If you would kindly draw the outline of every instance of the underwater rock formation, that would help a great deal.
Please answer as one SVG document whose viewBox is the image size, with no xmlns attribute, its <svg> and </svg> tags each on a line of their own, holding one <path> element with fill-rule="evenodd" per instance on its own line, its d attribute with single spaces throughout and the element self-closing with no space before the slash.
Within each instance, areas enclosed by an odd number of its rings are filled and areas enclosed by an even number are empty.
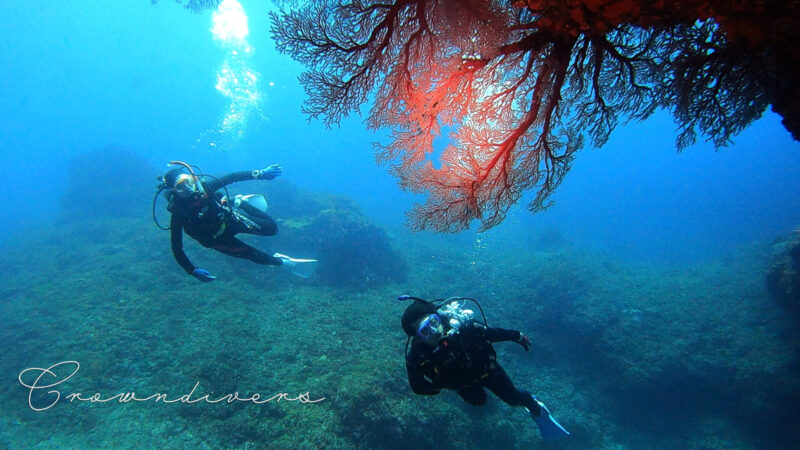
<svg viewBox="0 0 800 450">
<path fill-rule="evenodd" d="M 696 267 L 667 270 L 640 267 L 633 270 L 622 263 L 571 249 L 551 254 L 544 253 L 528 260 L 527 265 L 534 268 L 526 278 L 509 278 L 503 285 L 503 295 L 516 301 L 503 303 L 510 322 L 516 319 L 536 344 L 530 351 L 539 365 L 562 364 L 575 372 L 583 371 L 598 384 L 606 396 L 605 411 L 624 411 L 621 417 L 609 420 L 622 420 L 638 429 L 655 431 L 664 427 L 664 418 L 682 418 L 669 423 L 674 436 L 690 436 L 694 420 L 710 411 L 752 424 L 758 418 L 793 414 L 796 397 L 796 353 L 791 340 L 781 340 L 790 335 L 788 322 L 767 297 L 757 270 L 761 265 L 755 253 L 746 253 L 735 261 L 711 262 Z M 784 434 L 796 440 L 794 425 L 780 424 Z M 502 323 L 497 310 L 493 312 L 489 322 Z"/>
<path fill-rule="evenodd" d="M 321 283 L 335 285 L 357 287 L 375 286 L 391 282 L 405 281 L 407 273 L 406 263 L 392 248 L 387 235 L 383 229 L 371 223 L 364 217 L 355 203 L 345 198 L 336 196 L 314 196 L 303 193 L 284 181 L 278 181 L 269 185 L 267 190 L 271 209 L 274 205 L 275 216 L 279 223 L 279 242 L 300 256 L 311 255 L 320 261 L 315 277 Z"/>
<path fill-rule="evenodd" d="M 392 299 L 400 290 L 394 284 L 366 290 L 306 282 L 282 272 L 207 251 L 201 258 L 221 276 L 219 282 L 202 284 L 178 270 L 169 252 L 168 235 L 153 227 L 149 214 L 139 218 L 97 218 L 35 229 L 5 243 L 0 256 L 0 311 L 5 323 L 0 329 L 0 375 L 9 382 L 0 385 L 0 429 L 0 448 L 69 447 L 161 447 L 165 441 L 179 448 L 405 448 L 410 441 L 417 447 L 458 448 L 547 448 L 525 410 L 506 406 L 491 393 L 485 407 L 468 406 L 453 391 L 434 396 L 413 395 L 403 365 L 404 336 L 398 324 L 404 305 Z M 514 245 L 489 247 L 491 257 L 451 243 L 452 236 L 421 235 L 392 238 L 410 267 L 407 287 L 423 296 L 465 294 L 480 300 L 490 325 L 524 330 L 535 344 L 528 353 L 514 343 L 497 343 L 499 361 L 518 386 L 540 396 L 574 436 L 555 448 L 795 448 L 800 439 L 795 420 L 798 416 L 797 339 L 763 287 L 763 251 L 695 268 L 655 269 L 632 266 L 571 247 L 531 253 L 518 238 Z M 43 413 L 32 411 L 16 378 L 24 367 L 42 367 L 67 358 L 81 362 L 81 371 L 69 389 L 106 396 L 120 392 L 186 394 L 199 382 L 196 394 L 307 392 L 327 400 L 312 405 L 288 402 L 221 404 L 61 404 Z M 342 242 L 336 232 L 367 221 L 343 198 L 305 194 L 283 180 L 235 185 L 244 192 L 267 192 L 272 213 L 282 222 L 278 237 L 251 240 L 290 254 L 307 248 L 321 251 L 325 239 Z M 334 258 L 343 268 L 353 262 Z M 153 191 L 142 202 L 150 206 Z"/>
<path fill-rule="evenodd" d="M 110 146 L 70 158 L 68 163 L 67 184 L 61 202 L 60 221 L 76 221 L 99 216 L 128 217 L 137 217 L 145 214 L 149 215 L 149 204 L 144 200 L 152 197 L 152 190 L 156 183 L 157 170 L 145 160 L 124 148 Z"/>
<path fill-rule="evenodd" d="M 789 235 L 773 244 L 771 263 L 766 278 L 766 285 L 769 291 L 778 303 L 782 307 L 796 319 L 800 319 L 800 226 Z"/>
</svg>

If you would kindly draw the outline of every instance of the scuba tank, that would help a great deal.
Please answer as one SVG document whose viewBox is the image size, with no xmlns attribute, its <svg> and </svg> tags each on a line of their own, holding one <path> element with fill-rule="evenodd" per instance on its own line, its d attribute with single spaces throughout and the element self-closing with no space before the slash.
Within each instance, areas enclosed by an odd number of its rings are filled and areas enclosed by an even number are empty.
<svg viewBox="0 0 800 450">
<path fill-rule="evenodd" d="M 265 196 L 260 194 L 251 194 L 243 195 L 239 194 L 234 196 L 232 201 L 225 195 L 218 200 L 223 207 L 228 207 L 232 215 L 245 224 L 246 228 L 257 230 L 261 229 L 260 223 L 266 218 L 268 218 L 267 211 L 268 205 Z"/>
<path fill-rule="evenodd" d="M 268 204 L 264 195 L 258 194 L 250 194 L 246 195 L 235 195 L 233 201 L 232 205 L 234 212 L 243 214 L 249 217 L 266 217 L 267 215 Z"/>
<path fill-rule="evenodd" d="M 482 322 L 488 328 L 486 317 L 479 302 L 473 298 L 456 296 L 445 299 L 438 299 L 431 301 L 407 295 L 402 295 L 398 297 L 399 302 L 408 300 L 421 301 L 432 303 L 436 308 L 436 313 L 448 320 L 449 324 L 452 328 L 457 329 L 461 326 L 476 321 L 476 315 L 472 309 L 467 308 L 467 302 L 473 302 L 477 307 L 481 314 Z"/>
<path fill-rule="evenodd" d="M 456 296 L 445 299 L 438 299 L 431 301 L 407 295 L 400 295 L 397 300 L 402 301 L 410 300 L 431 303 L 436 309 L 436 314 L 438 314 L 445 320 L 447 320 L 450 327 L 447 334 L 450 335 L 457 333 L 461 327 L 473 322 L 480 321 L 475 314 L 473 310 L 467 307 L 467 302 L 471 302 L 476 305 L 481 314 L 482 324 L 488 328 L 486 317 L 479 302 L 473 298 Z M 408 350 L 411 340 L 411 336 L 409 336 L 406 343 L 405 353 L 408 354 Z"/>
<path fill-rule="evenodd" d="M 451 327 L 450 334 L 457 332 L 462 325 L 468 324 L 476 320 L 475 313 L 473 310 L 466 307 L 467 299 L 457 297 L 459 298 L 454 298 L 444 303 L 438 307 L 437 312 L 443 319 L 447 320 L 450 327 Z"/>
</svg>

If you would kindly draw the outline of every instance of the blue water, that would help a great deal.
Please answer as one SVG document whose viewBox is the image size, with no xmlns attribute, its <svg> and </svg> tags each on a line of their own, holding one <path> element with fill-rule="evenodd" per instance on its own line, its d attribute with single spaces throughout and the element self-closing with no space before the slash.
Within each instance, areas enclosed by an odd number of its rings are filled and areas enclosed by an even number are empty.
<svg viewBox="0 0 800 450">
<path fill-rule="evenodd" d="M 416 200 L 409 194 L 401 193 L 384 169 L 374 164 L 371 142 L 386 140 L 383 134 L 366 131 L 358 115 L 344 120 L 340 126 L 328 130 L 318 121 L 309 122 L 299 109 L 305 95 L 296 79 L 302 67 L 276 51 L 270 37 L 267 10 L 272 4 L 255 1 L 241 2 L 248 15 L 253 69 L 260 74 L 259 85 L 264 97 L 260 114 L 250 114 L 244 135 L 226 149 L 210 149 L 202 139 L 216 126 L 229 103 L 213 86 L 226 51 L 211 37 L 211 11 L 194 14 L 167 0 L 153 6 L 145 0 L 85 1 L 78 6 L 42 1 L 8 1 L 1 6 L 4 41 L 0 50 L 6 65 L 2 73 L 0 133 L 5 137 L 0 158 L 6 187 L 0 206 L 7 213 L 1 227 L 5 234 L 53 217 L 66 172 L 64 163 L 71 156 L 112 144 L 130 149 L 162 168 L 169 159 L 185 159 L 212 173 L 282 163 L 286 179 L 312 190 L 341 193 L 352 197 L 376 220 L 390 225 L 404 221 L 403 211 Z M 659 113 L 645 122 L 619 126 L 605 147 L 581 151 L 567 179 L 553 197 L 556 206 L 533 217 L 523 211 L 513 215 L 527 227 L 558 228 L 570 241 L 624 257 L 672 263 L 705 260 L 732 247 L 772 238 L 800 224 L 800 144 L 791 139 L 776 115 L 769 113 L 739 135 L 729 147 L 717 151 L 703 142 L 677 153 L 673 144 L 677 129 L 666 113 Z M 109 166 L 107 174 L 98 174 L 98 190 L 115 169 Z"/>
<path fill-rule="evenodd" d="M 0 5 L 0 59 L 4 65 L 0 72 L 0 172 L 4 190 L 0 198 L 0 232 L 7 237 L 23 236 L 30 229 L 50 224 L 59 217 L 71 157 L 111 145 L 127 148 L 161 170 L 172 160 L 185 160 L 214 175 L 281 163 L 285 180 L 312 192 L 342 194 L 356 201 L 370 220 L 383 226 L 393 236 L 402 230 L 406 210 L 425 199 L 399 190 L 396 180 L 375 163 L 371 142 L 387 142 L 386 130 L 369 131 L 357 113 L 330 129 L 299 111 L 306 96 L 297 79 L 303 67 L 275 50 L 269 31 L 269 1 L 240 0 L 249 18 L 250 69 L 259 76 L 257 86 L 263 98 L 259 109 L 250 111 L 240 136 L 214 134 L 231 103 L 215 88 L 217 73 L 229 52 L 211 37 L 211 11 L 195 14 L 168 0 L 153 5 L 147 0 L 83 0 L 77 3 L 42 0 L 4 0 Z M 676 126 L 667 112 L 659 111 L 646 121 L 618 126 L 604 147 L 578 152 L 573 168 L 552 198 L 554 206 L 533 216 L 525 208 L 528 197 L 510 211 L 506 222 L 482 235 L 473 230 L 441 240 L 496 268 L 493 251 L 507 255 L 510 249 L 521 249 L 513 259 L 521 286 L 538 286 L 538 268 L 532 264 L 548 257 L 531 257 L 530 273 L 523 262 L 537 249 L 537 236 L 555 233 L 574 247 L 607 256 L 611 261 L 684 269 L 720 259 L 743 248 L 764 247 L 800 224 L 800 143 L 793 141 L 776 114 L 769 112 L 738 135 L 722 150 L 702 141 L 678 153 L 675 148 Z M 480 291 L 493 281 L 509 283 L 503 271 L 489 268 L 473 286 L 459 278 L 457 286 Z M 92 185 L 100 193 L 117 181 L 118 168 L 111 165 L 97 172 Z M 527 290 L 504 285 L 504 289 L 525 298 Z M 641 311 L 637 310 L 628 320 L 639 323 Z M 412 286 L 436 293 L 436 286 Z M 426 232 L 403 239 L 430 238 Z M 726 283 L 725 275 L 711 280 Z M 648 290 L 649 300 L 659 297 Z"/>
</svg>

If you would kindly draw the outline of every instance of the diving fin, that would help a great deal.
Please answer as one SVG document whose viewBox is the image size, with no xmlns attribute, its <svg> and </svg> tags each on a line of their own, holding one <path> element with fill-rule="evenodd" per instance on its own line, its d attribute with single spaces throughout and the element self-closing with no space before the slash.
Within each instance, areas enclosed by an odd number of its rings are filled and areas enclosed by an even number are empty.
<svg viewBox="0 0 800 450">
<path fill-rule="evenodd" d="M 290 257 L 276 252 L 273 256 L 281 259 L 283 263 L 282 266 L 289 270 L 294 274 L 303 278 L 308 278 L 314 271 L 318 260 L 312 259 L 299 259 Z"/>
<path fill-rule="evenodd" d="M 546 441 L 554 440 L 563 437 L 569 436 L 571 434 L 562 426 L 561 426 L 551 414 L 545 405 L 534 397 L 534 400 L 540 405 L 540 413 L 537 417 L 534 412 L 530 411 L 531 416 L 538 426 L 543 439 Z"/>
</svg>

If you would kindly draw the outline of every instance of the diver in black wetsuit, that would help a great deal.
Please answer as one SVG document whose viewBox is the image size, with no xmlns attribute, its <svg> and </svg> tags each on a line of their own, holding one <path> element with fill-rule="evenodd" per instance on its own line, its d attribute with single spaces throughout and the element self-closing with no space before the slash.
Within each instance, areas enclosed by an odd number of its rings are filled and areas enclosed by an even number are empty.
<svg viewBox="0 0 800 450">
<path fill-rule="evenodd" d="M 277 233 L 277 224 L 266 212 L 266 203 L 261 196 L 263 208 L 248 203 L 247 196 L 229 199 L 216 191 L 232 183 L 249 180 L 271 180 L 280 175 L 282 170 L 279 165 L 272 165 L 260 170 L 235 172 L 220 178 L 195 175 L 190 166 L 179 162 L 173 162 L 185 167 L 170 170 L 163 176 L 161 189 L 166 193 L 171 219 L 170 223 L 172 252 L 179 265 L 188 273 L 203 282 L 212 281 L 217 278 L 205 270 L 194 266 L 184 252 L 182 238 L 184 231 L 202 245 L 232 256 L 249 260 L 259 264 L 277 266 L 294 264 L 290 257 L 277 253 L 269 255 L 243 242 L 235 237 L 238 232 L 262 236 L 271 236 Z M 230 204 L 235 201 L 240 204 L 236 207 Z"/>
<path fill-rule="evenodd" d="M 410 386 L 415 393 L 423 395 L 436 395 L 443 389 L 455 390 L 468 404 L 483 406 L 487 400 L 486 387 L 510 406 L 525 406 L 539 427 L 543 437 L 549 439 L 570 434 L 552 418 L 548 409 L 529 392 L 517 389 L 497 360 L 492 342 L 514 341 L 529 351 L 531 340 L 520 331 L 489 327 L 475 320 L 460 322 L 451 318 L 432 302 L 403 295 L 400 300 L 414 299 L 414 303 L 407 308 L 402 317 L 402 328 L 412 340 L 410 349 L 406 355 L 406 367 Z"/>
</svg>

